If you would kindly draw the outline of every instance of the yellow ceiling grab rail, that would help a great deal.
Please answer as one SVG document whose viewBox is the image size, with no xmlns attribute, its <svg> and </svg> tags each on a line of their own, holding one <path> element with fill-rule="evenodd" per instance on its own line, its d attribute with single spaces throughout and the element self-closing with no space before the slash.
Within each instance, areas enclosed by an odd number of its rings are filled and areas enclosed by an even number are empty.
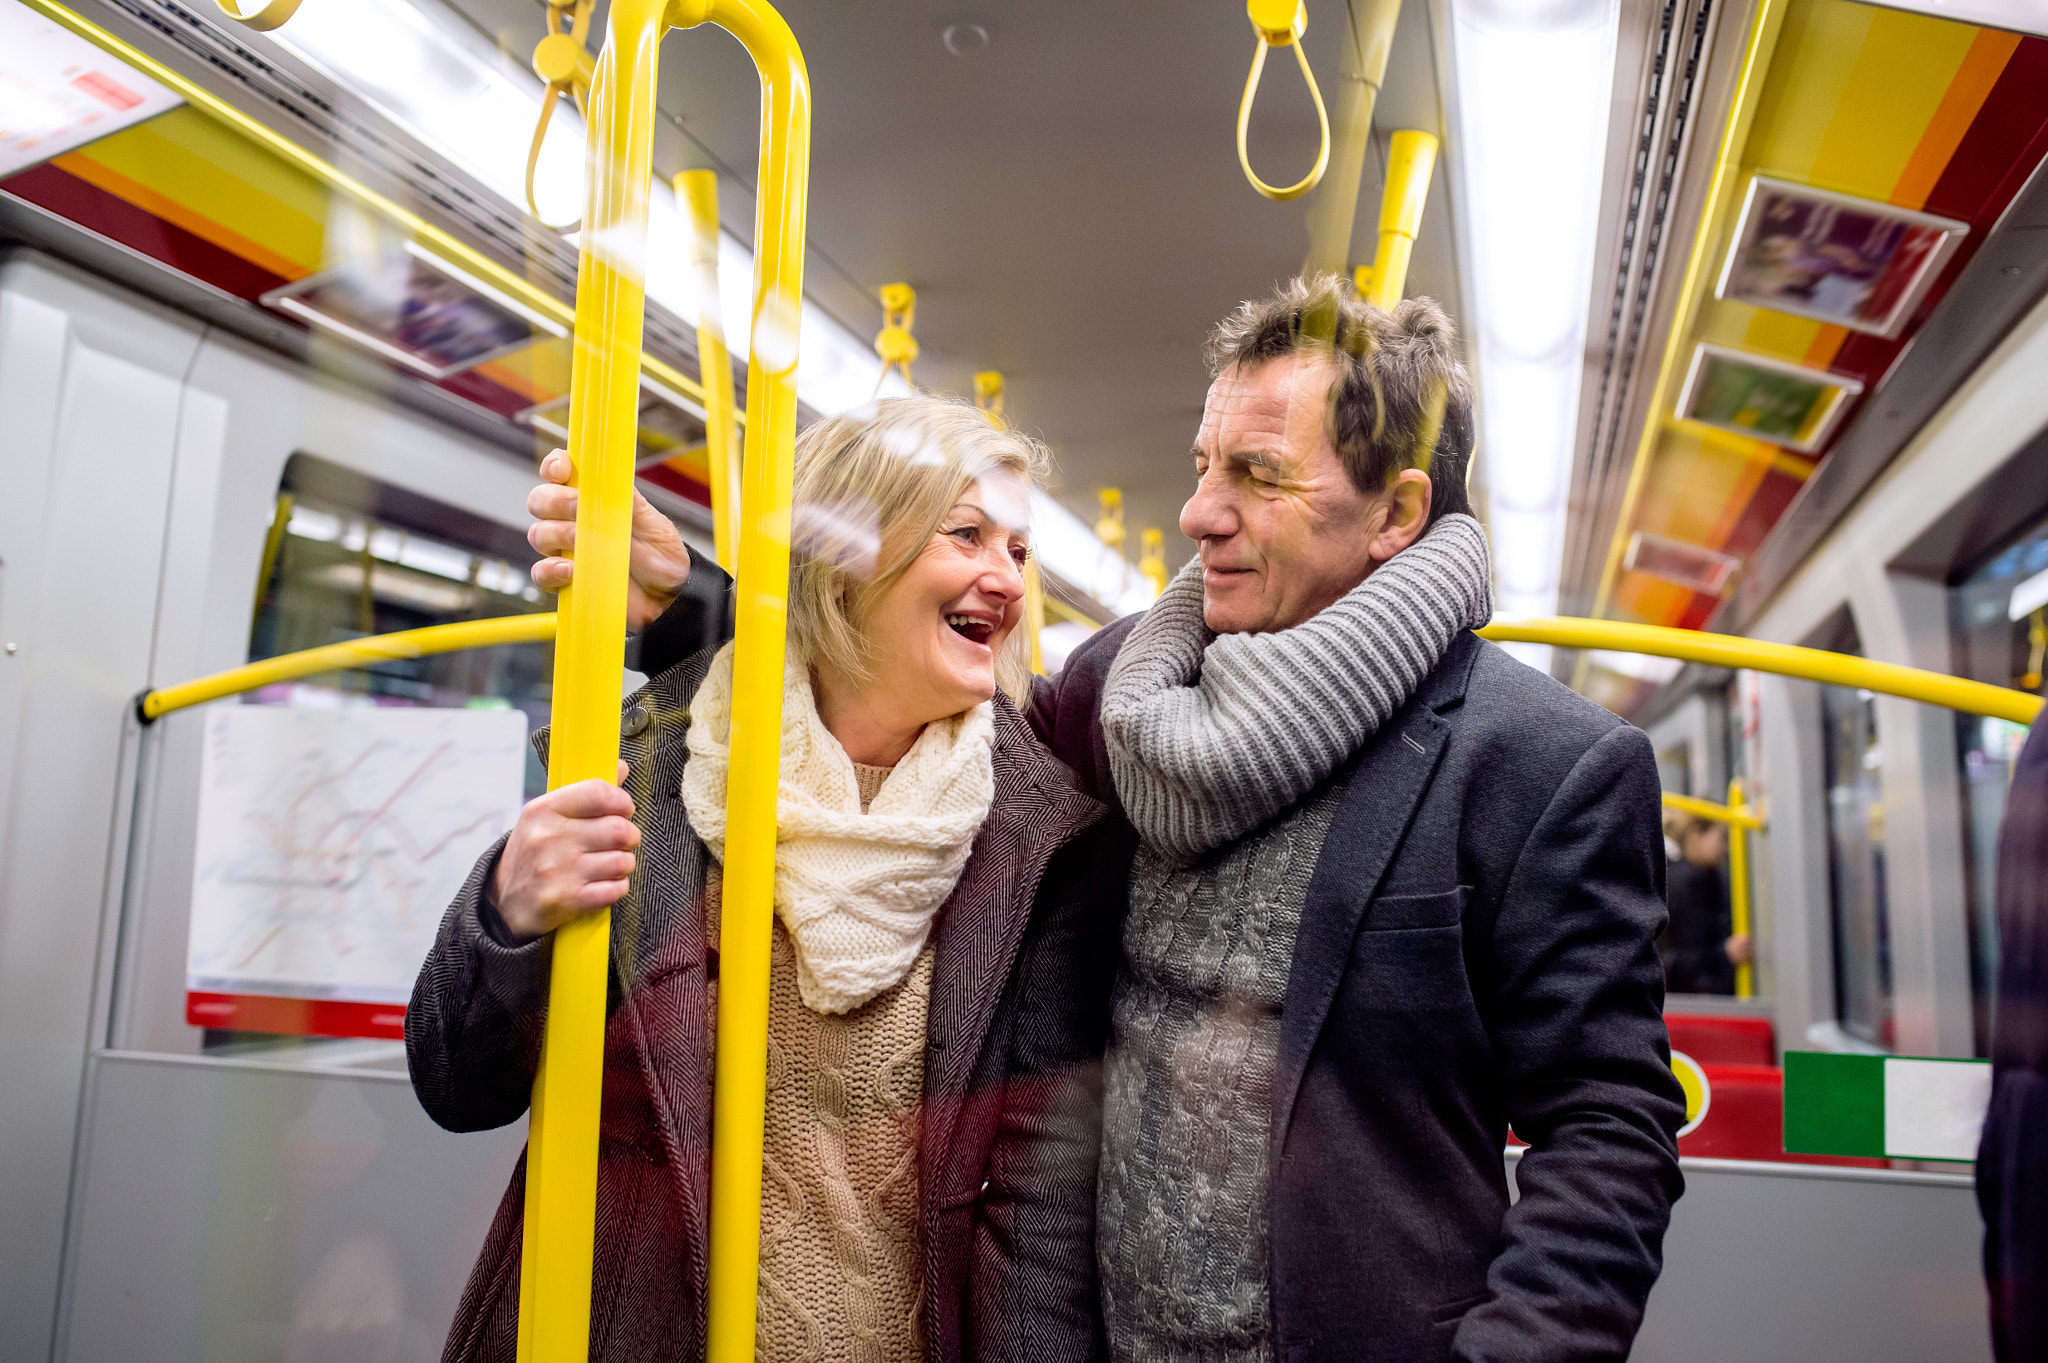
<svg viewBox="0 0 2048 1363">
<path fill-rule="evenodd" d="M 1670 627 L 1568 617 L 1498 619 L 1476 632 L 1496 642 L 1525 642 L 1580 649 L 1598 649 L 1663 656 L 1715 666 L 1772 673 L 1884 694 L 2030 725 L 2044 704 L 2042 698 L 2025 692 L 1930 671 L 1816 649 Z"/>
<path fill-rule="evenodd" d="M 1353 278 L 1361 294 L 1378 307 L 1389 310 L 1401 301 L 1414 244 L 1421 223 L 1439 142 L 1431 133 L 1403 129 L 1392 134 L 1379 221 L 1375 260 L 1371 267 L 1359 267 Z"/>
<path fill-rule="evenodd" d="M 1241 99 L 1236 128 L 1236 148 L 1241 167 L 1251 186 L 1262 196 L 1279 201 L 1294 200 L 1317 186 L 1327 168 L 1331 153 L 1331 131 L 1323 98 L 1300 41 L 1306 26 L 1305 6 L 1298 0 L 1247 0 L 1248 15 L 1258 35 L 1254 57 Z M 1278 187 L 1263 182 L 1250 166 L 1247 149 L 1247 135 L 1250 116 L 1270 47 L 1289 46 L 1296 56 L 1318 116 L 1320 132 L 1320 147 L 1315 163 L 1305 178 L 1290 186 Z"/>
</svg>

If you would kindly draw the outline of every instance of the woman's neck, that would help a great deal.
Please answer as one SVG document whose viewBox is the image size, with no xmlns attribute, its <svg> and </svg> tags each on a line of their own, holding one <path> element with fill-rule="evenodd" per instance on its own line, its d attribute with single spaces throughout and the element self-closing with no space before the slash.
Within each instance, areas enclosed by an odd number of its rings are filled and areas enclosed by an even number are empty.
<svg viewBox="0 0 2048 1363">
<path fill-rule="evenodd" d="M 813 689 L 821 721 L 855 763 L 875 767 L 893 767 L 909 751 L 926 726 L 923 722 L 905 719 L 878 688 L 857 688 L 819 668 L 813 679 Z"/>
</svg>

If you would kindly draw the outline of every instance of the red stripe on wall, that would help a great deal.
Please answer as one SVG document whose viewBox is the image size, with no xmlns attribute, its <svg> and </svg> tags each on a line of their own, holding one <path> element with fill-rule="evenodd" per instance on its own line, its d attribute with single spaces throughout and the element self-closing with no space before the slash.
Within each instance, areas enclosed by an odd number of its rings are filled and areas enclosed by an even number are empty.
<svg viewBox="0 0 2048 1363">
<path fill-rule="evenodd" d="M 675 493 L 705 507 L 710 507 L 709 491 L 707 487 L 662 464 L 655 464 L 639 470 L 636 476 L 641 480 Z"/>
<path fill-rule="evenodd" d="M 190 1025 L 219 1030 L 338 1037 L 357 1037 L 403 1040 L 405 1005 L 204 992 L 187 992 L 186 1022 Z"/>
<path fill-rule="evenodd" d="M 190 278 L 252 303 L 264 292 L 286 282 L 284 278 L 61 169 L 47 163 L 0 180 L 1 190 L 138 252 Z"/>
</svg>

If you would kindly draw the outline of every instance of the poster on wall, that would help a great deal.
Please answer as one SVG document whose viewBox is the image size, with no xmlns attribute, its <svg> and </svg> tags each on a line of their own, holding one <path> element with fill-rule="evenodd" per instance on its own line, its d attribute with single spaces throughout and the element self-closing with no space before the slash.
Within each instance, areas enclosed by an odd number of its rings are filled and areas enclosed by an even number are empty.
<svg viewBox="0 0 2048 1363">
<path fill-rule="evenodd" d="M 187 960 L 187 1022 L 214 1029 L 333 1036 L 401 1038 L 405 1005 L 443 913 L 481 853 L 514 823 L 522 805 L 526 717 L 521 711 L 364 707 L 332 710 L 225 704 L 206 716 Z"/>
<path fill-rule="evenodd" d="M 182 98 L 25 5 L 0 3 L 0 177 L 7 176 L 176 107 Z"/>
<path fill-rule="evenodd" d="M 1845 412 L 1848 401 L 1863 390 L 1860 381 L 1831 373 L 1701 342 L 1695 353 L 1677 404 L 1677 415 L 1685 420 L 1803 452 L 1814 452 L 1825 442 Z"/>
<path fill-rule="evenodd" d="M 1758 176 L 1752 178 L 1716 296 L 1886 337 L 1897 335 L 1953 250 L 1969 230 L 1966 223 Z"/>
</svg>

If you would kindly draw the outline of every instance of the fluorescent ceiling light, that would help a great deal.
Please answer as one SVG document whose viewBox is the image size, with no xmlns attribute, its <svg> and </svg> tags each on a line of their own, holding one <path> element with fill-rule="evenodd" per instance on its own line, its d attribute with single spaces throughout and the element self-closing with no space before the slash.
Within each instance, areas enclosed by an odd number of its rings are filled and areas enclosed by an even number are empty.
<svg viewBox="0 0 2048 1363">
<path fill-rule="evenodd" d="M 0 176 L 9 175 L 182 104 L 180 97 L 22 4 L 0 0 Z"/>
<path fill-rule="evenodd" d="M 1467 242 L 1472 275 L 1468 292 L 1478 355 L 1480 458 L 1485 462 L 1498 608 L 1502 614 L 1551 615 L 1556 609 L 1613 69 L 1616 0 L 1451 0 Z M 1547 668 L 1548 645 L 1508 645 L 1523 660 Z"/>
<path fill-rule="evenodd" d="M 308 0 L 287 26 L 267 36 L 362 97 L 523 213 L 526 156 L 545 88 L 539 80 L 429 0 Z M 806 298 L 799 331 L 798 397 L 815 411 L 832 416 L 874 398 L 880 361 L 871 347 Z M 694 327 L 699 314 L 694 277 L 689 267 L 686 224 L 670 187 L 657 181 L 651 192 L 646 284 L 648 296 Z M 554 223 L 573 220 L 582 208 L 583 118 L 566 100 L 554 113 L 536 172 L 535 198 L 543 216 Z M 745 244 L 720 233 L 720 281 L 722 318 L 727 336 L 752 336 L 752 254 Z M 899 395 L 910 390 L 892 370 L 879 396 Z"/>
</svg>

